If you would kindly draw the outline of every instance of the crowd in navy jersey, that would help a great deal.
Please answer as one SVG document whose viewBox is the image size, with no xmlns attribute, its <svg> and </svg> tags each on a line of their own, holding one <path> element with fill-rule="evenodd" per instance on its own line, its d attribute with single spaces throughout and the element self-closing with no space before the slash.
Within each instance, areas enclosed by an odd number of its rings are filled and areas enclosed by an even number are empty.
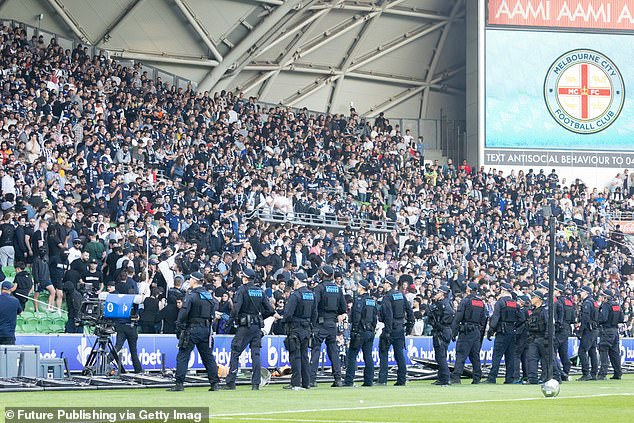
<svg viewBox="0 0 634 423">
<path fill-rule="evenodd" d="M 424 161 L 424 142 L 382 116 L 366 121 L 352 109 L 346 114 L 313 114 L 304 109 L 262 106 L 256 98 L 230 92 L 210 93 L 175 87 L 148 77 L 139 64 L 127 67 L 103 56 L 91 57 L 87 48 L 66 49 L 37 37 L 27 38 L 25 30 L 3 27 L 0 38 L 2 73 L 0 77 L 0 183 L 2 219 L 0 226 L 0 265 L 33 267 L 34 290 L 49 290 L 49 310 L 67 299 L 68 270 L 75 270 L 70 282 L 81 281 L 91 261 L 96 262 L 103 289 L 144 293 L 149 299 L 147 309 L 171 297 L 192 272 L 200 271 L 220 304 L 221 314 L 227 314 L 243 268 L 252 267 L 280 312 L 289 293 L 288 280 L 300 268 L 312 277 L 324 262 L 336 267 L 336 278 L 349 295 L 361 277 L 372 282 L 371 294 L 381 297 L 380 280 L 394 274 L 420 318 L 420 304 L 428 301 L 432 288 L 448 282 L 457 302 L 469 281 L 477 281 L 487 302 L 492 305 L 501 280 L 508 281 L 517 292 L 530 291 L 547 276 L 548 251 L 547 222 L 541 207 L 547 204 L 557 216 L 557 281 L 574 289 L 588 283 L 595 292 L 607 287 L 617 292 L 628 319 L 621 332 L 630 333 L 633 325 L 631 310 L 634 267 L 623 233 L 608 226 L 607 212 L 634 210 L 632 174 L 621 172 L 604 190 L 587 188 L 582 179 L 564 181 L 551 169 L 505 173 L 495 169 L 473 168 L 467 163 Z M 316 222 L 338 221 L 348 227 L 334 231 L 293 223 L 298 212 L 314 216 Z M 252 216 L 257 211 L 289 217 L 285 223 L 267 223 Z M 372 230 L 385 222 L 395 222 L 395 230 L 380 236 Z"/>
</svg>

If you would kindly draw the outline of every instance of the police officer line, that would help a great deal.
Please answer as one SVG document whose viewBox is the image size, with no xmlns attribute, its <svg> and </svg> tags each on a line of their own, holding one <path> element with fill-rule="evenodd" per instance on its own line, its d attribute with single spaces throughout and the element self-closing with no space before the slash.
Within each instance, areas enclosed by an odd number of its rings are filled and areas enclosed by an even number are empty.
<svg viewBox="0 0 634 423">
<path fill-rule="evenodd" d="M 39 345 L 42 358 L 53 358 L 66 357 L 71 371 L 81 371 L 96 337 L 79 334 L 58 334 L 56 335 L 16 335 L 16 345 Z M 140 334 L 138 340 L 139 358 L 144 370 L 160 370 L 163 365 L 161 356 L 165 353 L 165 368 L 175 368 L 178 341 L 174 335 L 148 335 Z M 262 337 L 261 367 L 274 368 L 289 365 L 289 354 L 284 345 L 285 336 L 271 336 Z M 433 360 L 435 359 L 432 343 L 432 337 L 421 337 L 407 336 L 405 344 L 405 352 L 407 365 L 413 364 L 410 357 Z M 215 335 L 213 353 L 218 365 L 229 365 L 233 335 Z M 620 342 L 621 362 L 634 364 L 634 338 L 622 338 Z M 480 356 L 483 363 L 490 364 L 492 356 L 494 338 L 483 340 Z M 201 358 L 195 350 L 190 356 L 189 369 L 204 369 Z M 239 362 L 241 368 L 251 368 L 250 350 L 248 348 L 240 355 Z M 568 343 L 569 356 L 577 355 L 579 344 L 578 338 L 570 337 Z M 127 347 L 121 350 L 123 366 L 132 371 L 132 362 Z M 372 356 L 377 367 L 379 362 L 378 336 L 373 343 Z M 326 347 L 322 344 L 320 360 L 327 368 L 330 364 L 326 353 Z M 455 361 L 455 343 L 451 342 L 448 349 L 448 362 Z M 396 365 L 392 349 L 388 356 L 389 365 Z M 363 361 L 359 355 L 356 362 L 362 367 Z"/>
</svg>

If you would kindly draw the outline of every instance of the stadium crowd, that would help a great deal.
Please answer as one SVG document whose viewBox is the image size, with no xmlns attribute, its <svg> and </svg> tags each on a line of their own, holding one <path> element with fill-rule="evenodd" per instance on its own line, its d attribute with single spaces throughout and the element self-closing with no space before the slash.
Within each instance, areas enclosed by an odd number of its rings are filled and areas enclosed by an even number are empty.
<svg viewBox="0 0 634 423">
<path fill-rule="evenodd" d="M 358 280 L 369 280 L 371 296 L 382 297 L 382 279 L 393 274 L 415 311 L 415 334 L 430 334 L 420 309 L 430 298 L 433 289 L 448 282 L 456 304 L 470 281 L 478 282 L 491 312 L 501 280 L 509 282 L 517 293 L 531 291 L 548 276 L 548 221 L 541 206 L 549 205 L 557 218 L 556 281 L 575 290 L 586 284 L 595 292 L 607 288 L 617 292 L 628 321 L 620 327 L 621 335 L 634 335 L 634 316 L 631 312 L 634 283 L 634 265 L 622 232 L 609 228 L 607 213 L 614 210 L 634 211 L 634 173 L 620 173 L 605 190 L 587 188 L 581 178 L 568 182 L 543 169 L 505 173 L 496 169 L 472 168 L 465 159 L 461 164 L 424 161 L 424 143 L 381 115 L 370 123 L 351 109 L 349 115 L 311 114 L 305 109 L 262 106 L 255 98 L 232 92 L 206 93 L 180 88 L 149 78 L 138 63 L 128 68 L 101 55 L 92 57 L 82 45 L 71 51 L 37 37 L 28 38 L 24 30 L 4 26 L 1 31 L 0 178 L 2 221 L 0 225 L 0 265 L 16 267 L 16 295 L 49 291 L 48 310 L 55 311 L 66 301 L 70 316 L 76 315 L 83 293 L 105 290 L 145 295 L 140 329 L 148 333 L 173 333 L 176 315 L 189 275 L 200 271 L 205 285 L 219 301 L 217 331 L 223 334 L 242 270 L 252 267 L 278 313 L 283 311 L 293 273 L 302 269 L 312 278 L 325 262 L 335 267 L 335 279 L 350 297 Z M 312 216 L 314 225 L 297 224 L 298 215 Z M 327 229 L 333 220 L 346 229 Z M 260 218 L 278 216 L 279 223 Z M 274 323 L 272 333 L 284 331 Z M 381 230 L 393 222 L 393 231 Z"/>
</svg>

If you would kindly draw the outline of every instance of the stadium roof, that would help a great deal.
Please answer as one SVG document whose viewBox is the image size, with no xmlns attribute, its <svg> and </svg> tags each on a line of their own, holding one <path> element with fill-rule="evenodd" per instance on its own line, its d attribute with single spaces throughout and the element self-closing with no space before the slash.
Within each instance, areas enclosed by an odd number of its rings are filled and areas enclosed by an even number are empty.
<svg viewBox="0 0 634 423">
<path fill-rule="evenodd" d="M 352 101 L 358 113 L 371 116 L 385 110 L 388 115 L 415 118 L 437 117 L 440 107 L 464 109 L 465 91 L 465 0 L 124 0 L 0 0 L 0 16 L 34 25 L 110 51 L 112 56 L 143 61 L 197 83 L 199 90 L 241 89 L 248 95 L 258 95 L 262 101 L 306 106 L 310 109 L 338 113 L 347 112 Z"/>
</svg>

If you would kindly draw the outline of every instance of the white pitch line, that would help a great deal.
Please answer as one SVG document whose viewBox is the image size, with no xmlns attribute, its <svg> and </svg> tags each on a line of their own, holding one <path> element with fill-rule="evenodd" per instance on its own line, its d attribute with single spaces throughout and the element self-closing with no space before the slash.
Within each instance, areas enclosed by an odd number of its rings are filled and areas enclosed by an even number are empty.
<svg viewBox="0 0 634 423">
<path fill-rule="evenodd" d="M 425 403 L 394 404 L 357 407 L 345 407 L 325 409 L 326 408 L 314 409 L 289 410 L 239 413 L 210 415 L 210 418 L 270 415 L 291 414 L 317 412 L 346 411 L 364 410 L 397 408 L 420 407 L 467 404 L 488 403 L 495 403 L 517 401 L 529 401 L 544 400 L 544 397 L 526 397 L 522 398 L 494 399 L 452 401 Z M 549 399 L 549 400 L 582 399 L 599 397 L 620 396 L 634 396 L 634 393 L 608 393 L 604 394 L 598 394 L 570 396 Z M 311 422 L 316 420 L 307 420 Z"/>
</svg>

